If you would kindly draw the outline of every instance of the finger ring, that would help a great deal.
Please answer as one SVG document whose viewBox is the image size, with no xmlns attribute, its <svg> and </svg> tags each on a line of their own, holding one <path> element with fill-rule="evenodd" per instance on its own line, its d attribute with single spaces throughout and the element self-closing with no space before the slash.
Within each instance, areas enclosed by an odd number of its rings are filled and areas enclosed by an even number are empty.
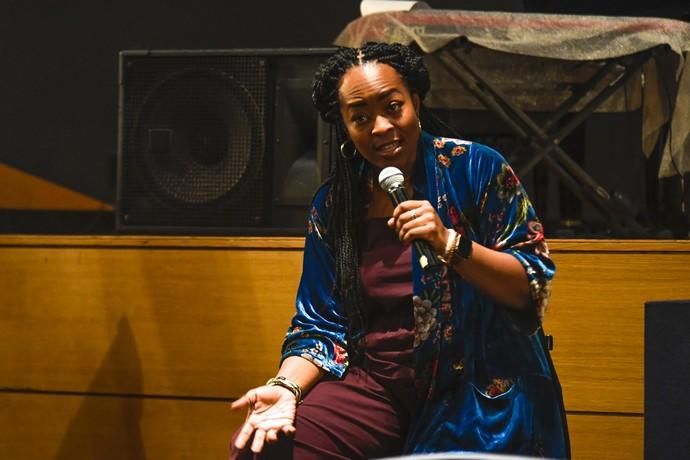
<svg viewBox="0 0 690 460">
<path fill-rule="evenodd" d="M 414 220 L 418 217 L 416 213 L 417 212 L 413 210 L 412 213 L 412 220 Z"/>
</svg>

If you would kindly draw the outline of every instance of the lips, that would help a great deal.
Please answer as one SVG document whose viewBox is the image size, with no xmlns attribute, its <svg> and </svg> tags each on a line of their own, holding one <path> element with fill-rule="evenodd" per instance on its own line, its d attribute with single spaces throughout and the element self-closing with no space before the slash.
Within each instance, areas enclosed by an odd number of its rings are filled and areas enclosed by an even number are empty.
<svg viewBox="0 0 690 460">
<path fill-rule="evenodd" d="M 374 147 L 376 150 L 382 153 L 392 153 L 396 151 L 401 145 L 401 144 L 400 140 L 394 140 L 392 141 L 376 145 Z"/>
</svg>

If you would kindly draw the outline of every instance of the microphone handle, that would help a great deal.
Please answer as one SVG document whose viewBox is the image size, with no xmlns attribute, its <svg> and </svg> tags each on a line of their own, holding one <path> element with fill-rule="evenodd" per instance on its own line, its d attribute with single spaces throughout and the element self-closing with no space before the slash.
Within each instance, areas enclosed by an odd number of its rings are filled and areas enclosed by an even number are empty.
<svg viewBox="0 0 690 460">
<path fill-rule="evenodd" d="M 438 265 L 440 262 L 433 250 L 431 248 L 427 241 L 418 239 L 416 239 L 412 242 L 419 256 L 418 260 L 421 267 L 425 269 L 430 266 Z"/>
<path fill-rule="evenodd" d="M 425 269 L 429 266 L 440 265 L 440 261 L 426 240 L 420 239 L 414 239 L 412 243 L 417 253 L 419 258 L 418 260 L 421 267 Z M 389 195 L 396 206 L 403 202 L 408 200 L 406 192 L 403 186 L 400 186 L 389 189 Z"/>
</svg>

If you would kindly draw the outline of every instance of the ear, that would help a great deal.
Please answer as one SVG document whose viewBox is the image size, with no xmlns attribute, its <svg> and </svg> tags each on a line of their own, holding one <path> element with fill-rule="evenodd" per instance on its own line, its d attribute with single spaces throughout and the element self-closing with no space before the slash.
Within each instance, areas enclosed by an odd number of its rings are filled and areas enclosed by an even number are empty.
<svg viewBox="0 0 690 460">
<path fill-rule="evenodd" d="M 347 129 L 342 118 L 339 118 L 336 123 L 338 124 L 338 129 L 340 132 L 338 133 L 343 142 L 351 140 Z"/>
</svg>

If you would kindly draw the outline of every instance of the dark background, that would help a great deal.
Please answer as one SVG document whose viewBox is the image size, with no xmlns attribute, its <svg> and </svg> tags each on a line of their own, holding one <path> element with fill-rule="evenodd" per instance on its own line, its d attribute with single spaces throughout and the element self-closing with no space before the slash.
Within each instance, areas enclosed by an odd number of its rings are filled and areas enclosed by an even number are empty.
<svg viewBox="0 0 690 460">
<path fill-rule="evenodd" d="M 64 186 L 110 204 L 115 204 L 117 128 L 117 73 L 118 51 L 128 49 L 218 49 L 316 47 L 328 46 L 347 23 L 359 17 L 359 1 L 302 0 L 298 2 L 205 0 L 195 2 L 147 1 L 89 2 L 82 0 L 67 2 L 49 1 L 31 2 L 4 0 L 0 9 L 0 57 L 2 64 L 0 79 L 0 162 Z M 679 1 L 592 1 L 564 2 L 535 0 L 515 1 L 428 1 L 429 5 L 437 9 L 473 9 L 583 14 L 638 15 L 661 16 L 688 20 L 690 8 Z"/>
</svg>

